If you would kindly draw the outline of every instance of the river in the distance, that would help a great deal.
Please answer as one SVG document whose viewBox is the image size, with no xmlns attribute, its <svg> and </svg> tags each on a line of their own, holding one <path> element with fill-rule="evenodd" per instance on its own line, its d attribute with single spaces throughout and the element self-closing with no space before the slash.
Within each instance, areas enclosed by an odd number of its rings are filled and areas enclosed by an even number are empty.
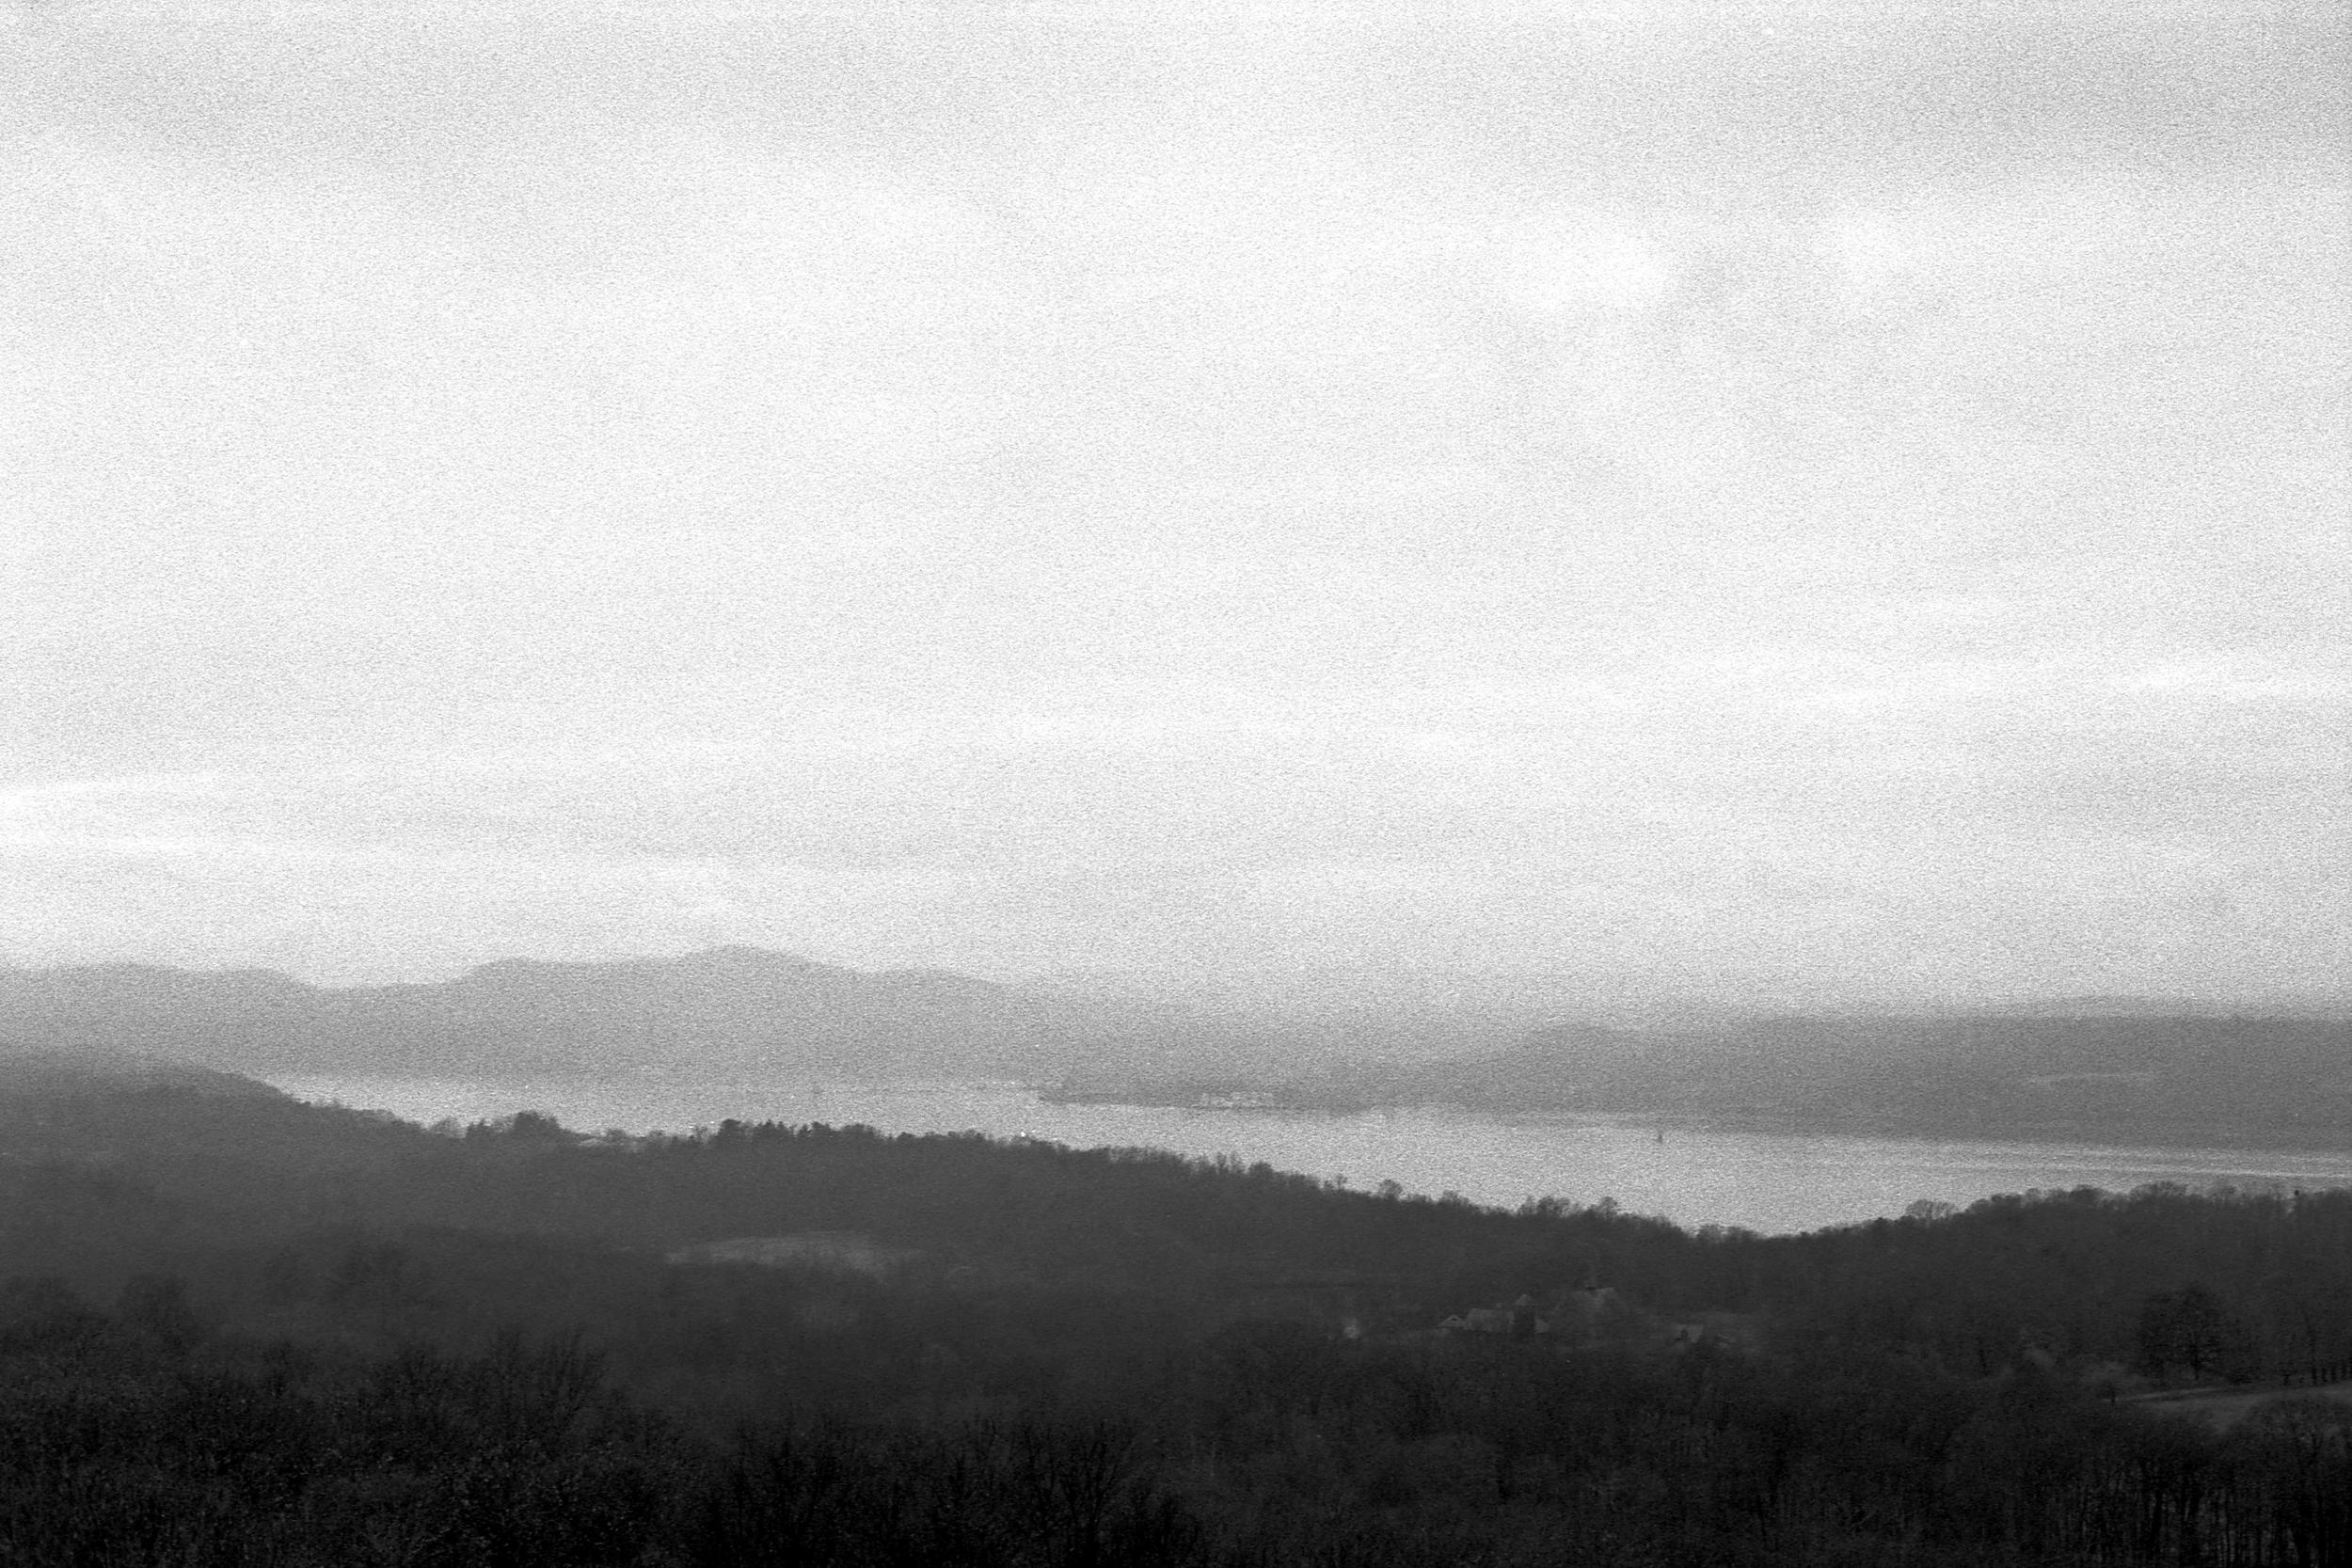
<svg viewBox="0 0 2352 1568">
<path fill-rule="evenodd" d="M 1203 1157 L 1224 1155 L 1370 1188 L 1386 1180 L 1431 1196 L 1451 1191 L 1477 1203 L 1509 1206 L 1544 1195 L 1589 1205 L 1608 1196 L 1628 1212 L 1777 1234 L 1899 1214 L 1920 1198 L 1963 1205 L 1995 1194 L 2092 1186 L 2118 1192 L 2153 1181 L 2316 1187 L 2352 1184 L 2352 1153 L 1960 1141 L 1669 1128 L 1664 1132 L 1623 1118 L 1491 1116 L 1433 1109 L 1336 1115 L 1041 1102 L 1033 1093 L 1009 1085 L 786 1085 L 726 1083 L 431 1080 L 295 1076 L 272 1080 L 294 1097 L 387 1112 L 418 1122 L 489 1120 L 525 1109 L 547 1113 L 575 1131 L 684 1132 L 728 1119 L 870 1126 L 887 1132 L 979 1132 L 1000 1137 L 1025 1135 L 1078 1148 L 1147 1147 Z"/>
</svg>

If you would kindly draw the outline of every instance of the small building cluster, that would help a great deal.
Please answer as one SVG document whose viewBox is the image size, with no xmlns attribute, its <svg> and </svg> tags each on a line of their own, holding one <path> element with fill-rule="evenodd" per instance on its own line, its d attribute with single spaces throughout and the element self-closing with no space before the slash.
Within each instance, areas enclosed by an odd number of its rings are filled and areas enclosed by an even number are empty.
<svg viewBox="0 0 2352 1568">
<path fill-rule="evenodd" d="M 1465 1312 L 1447 1317 L 1438 1325 L 1441 1334 L 1485 1334 L 1526 1338 L 1552 1333 L 1552 1323 L 1538 1315 L 1537 1305 L 1532 1296 L 1522 1294 L 1508 1306 L 1497 1307 L 1473 1307 Z"/>
<path fill-rule="evenodd" d="M 1504 1305 L 1473 1307 L 1444 1317 L 1433 1331 L 1437 1337 L 1488 1336 L 1518 1338 L 1552 1338 L 1565 1344 L 1583 1341 L 1600 1333 L 1612 1338 L 1626 1335 L 1686 1350 L 1705 1346 L 1749 1353 L 1761 1347 L 1763 1326 L 1755 1315 L 1710 1311 L 1688 1320 L 1669 1321 L 1633 1307 L 1611 1286 L 1590 1286 L 1556 1293 L 1547 1303 L 1526 1293 Z"/>
</svg>

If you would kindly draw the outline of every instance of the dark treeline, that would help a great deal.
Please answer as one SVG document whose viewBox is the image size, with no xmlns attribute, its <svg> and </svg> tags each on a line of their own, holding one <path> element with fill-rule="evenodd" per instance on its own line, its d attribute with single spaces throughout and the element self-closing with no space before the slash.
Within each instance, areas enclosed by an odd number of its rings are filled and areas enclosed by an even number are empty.
<svg viewBox="0 0 2352 1568">
<path fill-rule="evenodd" d="M 1702 1229 L 1548 1200 L 1509 1212 L 1136 1151 L 735 1124 L 693 1136 L 591 1140 L 529 1115 L 453 1135 L 262 1095 L 48 1085 L 0 1098 L 0 1563 L 2352 1563 L 2352 1408 L 2281 1386 L 2333 1376 L 2352 1355 L 2352 1194 L 2051 1193 L 1786 1239 Z M 2169 1385 L 2274 1395 L 2228 1429 L 2133 1397 Z"/>
</svg>

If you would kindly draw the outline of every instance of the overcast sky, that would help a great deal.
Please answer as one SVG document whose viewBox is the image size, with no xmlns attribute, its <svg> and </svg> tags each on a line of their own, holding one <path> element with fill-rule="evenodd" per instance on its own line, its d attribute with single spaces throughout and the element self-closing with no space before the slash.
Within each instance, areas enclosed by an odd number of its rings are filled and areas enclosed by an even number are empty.
<svg viewBox="0 0 2352 1568">
<path fill-rule="evenodd" d="M 0 960 L 270 964 L 322 981 L 437 975 L 501 955 L 600 958 L 749 941 L 846 962 L 1026 972 L 1408 964 L 1862 995 L 2137 990 L 2231 996 L 2339 988 L 2352 958 L 2347 788 L 2347 56 L 2332 0 L 1504 4 L 1276 0 L 1271 4 L 283 4 L 0 1 Z"/>
</svg>

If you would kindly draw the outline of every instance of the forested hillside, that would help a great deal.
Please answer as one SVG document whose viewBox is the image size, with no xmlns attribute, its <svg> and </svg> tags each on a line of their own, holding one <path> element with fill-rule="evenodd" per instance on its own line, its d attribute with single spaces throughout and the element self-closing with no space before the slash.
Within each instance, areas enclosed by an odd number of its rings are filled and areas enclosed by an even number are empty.
<svg viewBox="0 0 2352 1568">
<path fill-rule="evenodd" d="M 1237 1101 L 1272 1107 L 1342 1109 L 1374 1105 L 1446 1104 L 1499 1113 L 1554 1112 L 1683 1116 L 1808 1130 L 1868 1130 L 1949 1136 L 2134 1140 L 2312 1148 L 2342 1147 L 2352 1137 L 2352 1022 L 2324 1017 L 2234 1017 L 2142 1011 L 2113 1016 L 1788 1017 L 1679 1030 L 1619 1030 L 1577 1026 L 1539 1031 L 1512 1051 L 1451 1062 L 1326 1070 L 1289 1079 L 1147 1081 L 1107 1070 L 1071 1082 L 1071 1096 L 1180 1103 Z"/>
<path fill-rule="evenodd" d="M 19 1562 L 848 1563 L 2344 1563 L 2352 1560 L 2352 1408 L 2310 1395 L 2352 1359 L 2352 1194 L 2038 1194 L 1794 1238 L 1757 1238 L 1544 1201 L 1509 1213 L 1158 1154 L 740 1123 L 673 1137 L 592 1139 L 529 1114 L 451 1135 L 212 1079 L 127 1083 L 51 1067 L 0 1084 L 0 1536 Z M 2138 1398 L 2194 1384 L 2276 1396 L 2226 1431 Z"/>
</svg>

